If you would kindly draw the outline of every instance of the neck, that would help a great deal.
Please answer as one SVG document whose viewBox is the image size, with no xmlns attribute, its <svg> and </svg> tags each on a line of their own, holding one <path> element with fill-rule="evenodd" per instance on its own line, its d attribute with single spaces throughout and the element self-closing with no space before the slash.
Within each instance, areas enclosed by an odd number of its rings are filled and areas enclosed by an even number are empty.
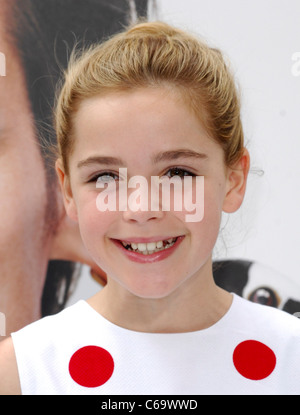
<svg viewBox="0 0 300 415">
<path fill-rule="evenodd" d="M 210 327 L 223 317 L 230 307 L 232 300 L 232 295 L 225 291 L 215 285 L 211 271 L 207 274 L 200 272 L 193 276 L 167 297 L 156 299 L 150 299 L 140 298 L 126 291 L 115 282 L 108 280 L 107 286 L 87 302 L 104 317 L 115 324 L 130 330 L 145 332 L 167 333 L 186 332 L 201 330 Z"/>
</svg>

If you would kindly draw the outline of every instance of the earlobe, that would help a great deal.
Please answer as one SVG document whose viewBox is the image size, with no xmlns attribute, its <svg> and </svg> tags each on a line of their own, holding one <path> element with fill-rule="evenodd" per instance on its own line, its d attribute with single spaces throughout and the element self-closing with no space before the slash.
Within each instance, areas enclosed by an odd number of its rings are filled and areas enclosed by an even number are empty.
<svg viewBox="0 0 300 415">
<path fill-rule="evenodd" d="M 77 222 L 78 218 L 77 213 L 77 209 L 74 200 L 72 192 L 71 185 L 69 177 L 65 172 L 63 166 L 62 160 L 58 159 L 56 162 L 55 167 L 57 173 L 60 186 L 63 198 L 63 200 L 66 212 L 69 217 L 73 220 Z"/>
<path fill-rule="evenodd" d="M 238 210 L 242 203 L 245 195 L 246 189 L 247 179 L 249 171 L 250 163 L 250 159 L 249 152 L 245 148 L 243 154 L 239 160 L 233 167 L 229 168 L 227 182 L 227 189 L 223 205 L 223 211 L 227 213 L 232 213 Z"/>
</svg>

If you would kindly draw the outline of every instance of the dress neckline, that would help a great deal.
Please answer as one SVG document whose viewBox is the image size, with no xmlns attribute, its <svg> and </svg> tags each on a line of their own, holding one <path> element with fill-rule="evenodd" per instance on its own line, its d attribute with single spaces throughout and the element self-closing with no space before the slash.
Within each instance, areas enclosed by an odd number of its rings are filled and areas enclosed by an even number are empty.
<svg viewBox="0 0 300 415">
<path fill-rule="evenodd" d="M 232 301 L 230 306 L 224 315 L 215 323 L 207 328 L 199 330 L 184 332 L 158 333 L 138 331 L 133 330 L 116 324 L 112 322 L 103 316 L 99 313 L 85 300 L 80 300 L 76 303 L 79 305 L 82 305 L 93 318 L 95 324 L 101 322 L 105 324 L 106 326 L 110 326 L 112 330 L 116 330 L 125 332 L 129 334 L 153 336 L 164 336 L 168 335 L 173 336 L 179 336 L 195 334 L 206 334 L 211 331 L 222 328 L 224 326 L 228 327 L 227 322 L 231 319 L 237 304 L 240 298 L 234 293 L 231 293 L 232 297 Z"/>
</svg>

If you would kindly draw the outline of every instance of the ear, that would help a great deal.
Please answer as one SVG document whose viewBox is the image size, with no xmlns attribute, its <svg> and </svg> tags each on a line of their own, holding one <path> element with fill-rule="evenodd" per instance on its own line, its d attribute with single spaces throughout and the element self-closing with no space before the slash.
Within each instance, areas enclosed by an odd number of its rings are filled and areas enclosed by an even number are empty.
<svg viewBox="0 0 300 415">
<path fill-rule="evenodd" d="M 248 175 L 250 166 L 250 159 L 249 152 L 245 148 L 243 154 L 236 164 L 228 169 L 227 186 L 225 198 L 223 204 L 223 211 L 227 213 L 232 213 L 238 210 L 242 203 L 245 195 L 247 180 Z"/>
<path fill-rule="evenodd" d="M 70 180 L 69 176 L 65 173 L 63 166 L 62 160 L 60 159 L 59 159 L 56 161 L 55 168 L 58 176 L 59 182 L 63 197 L 63 200 L 66 212 L 69 217 L 73 220 L 77 222 L 78 220 L 77 210 L 75 202 L 73 197 Z"/>
</svg>

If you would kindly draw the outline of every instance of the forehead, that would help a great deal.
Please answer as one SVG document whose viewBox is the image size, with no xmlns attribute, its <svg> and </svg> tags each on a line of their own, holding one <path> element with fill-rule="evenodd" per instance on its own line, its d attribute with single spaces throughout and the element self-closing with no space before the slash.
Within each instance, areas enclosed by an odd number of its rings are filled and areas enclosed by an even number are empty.
<svg viewBox="0 0 300 415">
<path fill-rule="evenodd" d="M 73 120 L 72 143 L 72 149 L 67 155 L 69 167 L 72 171 L 83 171 L 82 168 L 91 170 L 100 166 L 128 167 L 133 175 L 139 174 L 146 175 L 154 170 L 155 166 L 177 165 L 199 167 L 213 171 L 226 169 L 223 149 L 207 132 L 204 126 L 186 104 L 179 94 L 173 94 L 160 89 L 146 89 L 127 92 L 117 93 L 94 97 L 86 100 L 80 105 Z"/>
<path fill-rule="evenodd" d="M 100 139 L 110 137 L 111 143 L 116 135 L 118 143 L 122 143 L 125 139 L 128 144 L 134 142 L 136 138 L 141 142 L 147 139 L 152 141 L 147 144 L 157 140 L 158 135 L 162 141 L 161 144 L 168 139 L 187 140 L 187 135 L 196 135 L 209 138 L 205 127 L 184 102 L 181 95 L 178 91 L 164 88 L 143 88 L 124 92 L 108 94 L 104 96 L 96 96 L 82 102 L 74 120 L 74 131 L 76 140 L 81 137 L 84 131 L 85 137 L 94 134 Z"/>
<path fill-rule="evenodd" d="M 0 0 L 0 6 L 1 10 L 0 17 L 0 52 L 5 56 L 6 76 L 0 76 L 1 85 L 0 92 L 1 94 L 7 93 L 7 89 L 13 94 L 16 89 L 22 86 L 24 76 L 19 56 L 17 49 L 9 32 L 10 25 L 12 24 L 11 17 L 11 13 L 6 13 L 5 10 L 9 8 L 4 7 L 4 12 L 2 8 L 2 4 L 7 4 Z"/>
<path fill-rule="evenodd" d="M 0 11 L 1 9 L 0 18 L 0 51 L 4 52 L 2 51 L 3 47 L 7 47 L 8 40 L 10 36 L 9 33 L 10 28 L 13 23 L 13 19 L 12 8 L 13 1 L 1 0 L 0 1 Z"/>
<path fill-rule="evenodd" d="M 109 94 L 105 96 L 97 96 L 83 101 L 80 106 L 73 121 L 73 147 L 68 161 L 75 166 L 82 160 L 100 156 L 117 158 L 126 161 L 122 165 L 136 166 L 138 170 L 156 158 L 159 153 L 182 149 L 189 150 L 203 154 L 208 155 L 211 160 L 224 164 L 224 155 L 221 146 L 210 137 L 204 126 L 190 109 L 179 93 L 161 88 L 147 88 L 126 92 Z"/>
<path fill-rule="evenodd" d="M 1 145 L 8 138 L 11 144 L 20 142 L 19 133 L 23 131 L 21 136 L 25 137 L 28 131 L 32 129 L 31 113 L 25 81 L 24 74 L 17 50 L 11 41 L 9 41 L 5 29 L 10 21 L 5 21 L 4 17 L 5 13 L 0 13 L 0 50 L 5 56 L 6 76 L 0 76 L 0 133 Z"/>
</svg>

